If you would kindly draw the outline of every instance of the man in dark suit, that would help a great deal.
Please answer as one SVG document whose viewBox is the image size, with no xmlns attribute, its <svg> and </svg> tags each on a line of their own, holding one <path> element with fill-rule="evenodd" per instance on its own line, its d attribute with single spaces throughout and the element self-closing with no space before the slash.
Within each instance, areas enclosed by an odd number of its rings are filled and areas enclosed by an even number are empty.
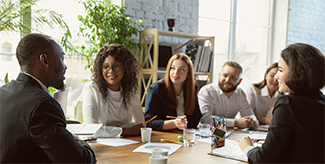
<svg viewBox="0 0 325 164">
<path fill-rule="evenodd" d="M 0 163 L 96 163 L 95 155 L 92 149 L 86 142 L 81 140 L 77 141 L 75 137 L 70 132 L 66 130 L 66 122 L 64 114 L 58 102 L 52 98 L 47 89 L 50 86 L 60 90 L 64 88 L 64 75 L 67 68 L 64 62 L 64 53 L 61 47 L 52 39 L 48 36 L 40 34 L 28 34 L 20 40 L 16 50 L 16 56 L 19 62 L 21 71 L 16 80 L 13 80 L 0 88 Z"/>
</svg>

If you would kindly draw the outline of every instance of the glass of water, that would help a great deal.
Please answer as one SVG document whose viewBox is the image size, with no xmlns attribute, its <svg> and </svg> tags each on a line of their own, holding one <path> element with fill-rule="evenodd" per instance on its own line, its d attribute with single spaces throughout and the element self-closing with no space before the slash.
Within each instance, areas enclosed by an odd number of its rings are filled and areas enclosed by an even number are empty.
<svg viewBox="0 0 325 164">
<path fill-rule="evenodd" d="M 203 124 L 199 124 L 199 127 L 200 139 L 207 138 L 209 138 L 210 134 L 210 124 L 206 123 L 201 123 Z"/>
<path fill-rule="evenodd" d="M 184 132 L 183 136 L 184 134 L 184 146 L 194 146 L 195 142 L 195 129 L 184 129 L 183 133 Z"/>
</svg>

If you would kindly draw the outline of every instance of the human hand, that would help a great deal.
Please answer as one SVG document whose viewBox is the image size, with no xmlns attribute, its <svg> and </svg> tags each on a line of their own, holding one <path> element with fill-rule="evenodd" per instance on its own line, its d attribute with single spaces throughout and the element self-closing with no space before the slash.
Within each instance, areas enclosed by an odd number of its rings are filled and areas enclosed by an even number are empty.
<svg viewBox="0 0 325 164">
<path fill-rule="evenodd" d="M 239 146 L 242 151 L 245 152 L 245 149 L 251 146 L 253 146 L 253 143 L 250 137 L 248 136 L 244 137 L 242 137 L 244 138 L 240 141 Z"/>
<path fill-rule="evenodd" d="M 181 117 L 177 117 L 175 120 L 175 123 L 176 127 L 180 130 L 186 129 L 187 127 L 187 122 L 188 124 L 186 117 L 187 116 L 179 116 Z"/>
<path fill-rule="evenodd" d="M 252 121 L 255 122 L 251 117 L 247 116 L 243 117 L 239 119 L 236 119 L 235 122 L 235 126 L 241 128 L 249 128 L 251 125 Z"/>
<path fill-rule="evenodd" d="M 255 121 L 252 117 L 251 119 L 251 123 L 249 124 L 249 128 L 252 129 L 257 129 L 259 125 L 257 121 Z"/>
<path fill-rule="evenodd" d="M 142 124 L 137 124 L 139 125 L 135 125 L 131 127 L 127 128 L 123 128 L 123 131 L 121 135 L 124 136 L 137 136 L 141 135 L 141 129 L 139 128 L 143 127 Z"/>
<path fill-rule="evenodd" d="M 78 141 L 83 140 L 77 136 L 79 135 L 73 134 L 73 137 Z"/>
</svg>

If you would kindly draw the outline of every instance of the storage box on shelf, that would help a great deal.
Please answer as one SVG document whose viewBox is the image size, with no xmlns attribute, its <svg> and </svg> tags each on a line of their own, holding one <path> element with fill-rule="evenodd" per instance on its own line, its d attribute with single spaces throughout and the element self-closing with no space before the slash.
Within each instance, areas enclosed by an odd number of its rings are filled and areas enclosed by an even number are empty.
<svg viewBox="0 0 325 164">
<path fill-rule="evenodd" d="M 198 40 L 204 40 L 208 41 L 212 52 L 214 51 L 214 36 L 202 36 L 180 33 L 173 32 L 167 31 L 162 31 L 158 29 L 150 29 L 141 31 L 139 38 L 139 43 L 145 44 L 145 49 L 140 50 L 138 54 L 138 61 L 140 68 L 138 75 L 138 92 L 141 105 L 143 105 L 147 91 L 150 85 L 158 80 L 158 74 L 164 74 L 166 70 L 158 70 L 159 36 L 168 36 L 173 37 L 186 38 Z M 210 72 L 194 72 L 195 78 L 197 80 L 199 75 L 201 80 L 202 76 L 207 83 L 211 83 L 213 79 L 213 61 L 211 67 Z M 153 49 L 153 54 L 149 54 L 151 49 Z M 144 53 L 143 51 L 147 51 Z"/>
</svg>

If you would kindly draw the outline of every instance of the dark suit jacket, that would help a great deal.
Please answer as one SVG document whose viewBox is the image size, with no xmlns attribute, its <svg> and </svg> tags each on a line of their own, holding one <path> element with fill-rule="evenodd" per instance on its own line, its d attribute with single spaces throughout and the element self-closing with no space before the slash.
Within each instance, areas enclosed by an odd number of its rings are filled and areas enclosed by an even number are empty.
<svg viewBox="0 0 325 164">
<path fill-rule="evenodd" d="M 166 117 L 167 115 L 172 116 L 177 116 L 177 112 L 176 109 L 172 108 L 169 107 L 166 100 L 166 86 L 164 80 L 151 84 L 148 90 L 145 101 L 145 120 L 148 120 L 156 115 L 157 115 L 157 118 L 147 124 L 148 127 L 152 127 L 155 130 L 162 130 L 162 126 L 164 121 L 167 120 Z M 199 122 L 202 115 L 198 105 L 198 101 L 196 97 L 195 103 L 195 107 L 194 111 L 192 115 L 186 115 L 187 120 L 188 122 L 187 127 L 190 128 L 196 128 Z"/>
<path fill-rule="evenodd" d="M 84 141 L 79 141 L 79 144 L 71 133 L 66 130 L 66 123 L 64 114 L 58 102 L 42 89 L 36 80 L 26 74 L 20 73 L 16 81 L 14 80 L 0 88 L 0 163 L 96 163 L 96 161 L 94 153 L 90 146 Z"/>
<path fill-rule="evenodd" d="M 273 112 L 273 117 L 266 140 L 261 148 L 256 147 L 248 152 L 248 158 L 250 163 L 325 163 L 324 156 L 325 158 L 324 149 L 324 123 L 325 99 L 324 95 L 319 92 L 315 92 L 314 94 L 302 96 L 303 95 L 287 95 L 279 97 L 276 102 Z"/>
</svg>

